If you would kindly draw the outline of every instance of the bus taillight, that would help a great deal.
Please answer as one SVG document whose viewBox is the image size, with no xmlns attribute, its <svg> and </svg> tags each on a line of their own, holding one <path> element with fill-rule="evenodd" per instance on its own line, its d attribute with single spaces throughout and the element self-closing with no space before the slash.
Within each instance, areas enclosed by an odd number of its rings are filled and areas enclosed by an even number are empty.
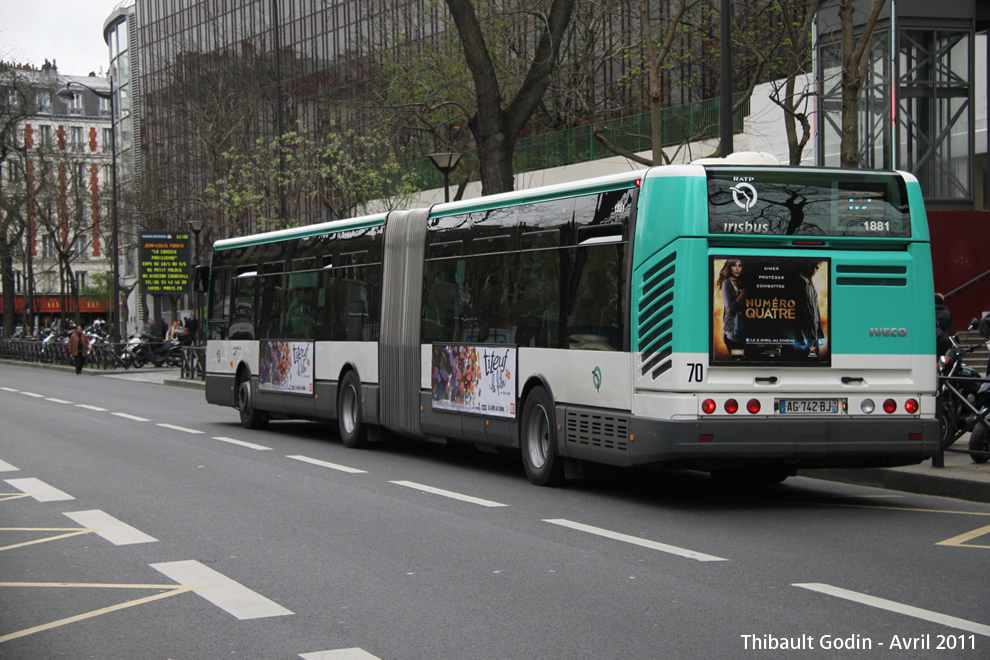
<svg viewBox="0 0 990 660">
<path fill-rule="evenodd" d="M 919 408 L 919 402 L 915 399 L 911 398 L 906 401 L 904 405 L 905 411 L 910 414 L 917 413 Z"/>
<path fill-rule="evenodd" d="M 733 414 L 737 412 L 739 408 L 738 402 L 734 398 L 730 398 L 724 402 L 724 408 L 727 413 Z"/>
<path fill-rule="evenodd" d="M 715 412 L 717 406 L 713 399 L 710 398 L 703 401 L 702 405 L 702 409 L 705 414 L 711 414 Z"/>
<path fill-rule="evenodd" d="M 886 399 L 883 404 L 883 408 L 884 412 L 889 414 L 895 412 L 897 408 L 896 402 L 892 399 Z"/>
<path fill-rule="evenodd" d="M 751 414 L 759 413 L 761 409 L 761 405 L 758 399 L 753 398 L 749 400 L 746 407 L 748 412 Z"/>
</svg>

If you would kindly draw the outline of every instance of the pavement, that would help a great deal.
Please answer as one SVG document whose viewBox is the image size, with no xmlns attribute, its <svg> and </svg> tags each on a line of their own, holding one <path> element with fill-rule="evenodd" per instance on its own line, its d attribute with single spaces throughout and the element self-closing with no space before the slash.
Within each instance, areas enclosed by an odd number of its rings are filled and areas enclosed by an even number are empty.
<svg viewBox="0 0 990 660">
<path fill-rule="evenodd" d="M 931 459 L 916 465 L 892 468 L 826 469 L 798 471 L 800 476 L 867 486 L 912 493 L 947 497 L 990 504 L 990 463 L 975 464 L 968 453 L 969 434 L 965 434 L 944 453 L 942 467 L 935 467 Z M 203 390 L 206 384 L 201 380 L 183 379 L 178 368 L 156 368 L 150 365 L 144 368 L 121 371 L 105 371 L 86 369 L 83 374 L 167 386 Z M 18 365 L 60 370 L 70 372 L 74 369 L 69 366 L 17 362 Z M 0 359 L 0 364 L 8 362 Z"/>
</svg>

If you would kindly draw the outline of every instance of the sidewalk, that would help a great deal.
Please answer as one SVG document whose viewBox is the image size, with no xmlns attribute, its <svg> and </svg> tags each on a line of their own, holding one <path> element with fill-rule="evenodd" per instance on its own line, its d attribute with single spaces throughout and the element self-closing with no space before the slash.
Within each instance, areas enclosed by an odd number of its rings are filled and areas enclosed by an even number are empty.
<svg viewBox="0 0 990 660">
<path fill-rule="evenodd" d="M 973 462 L 967 451 L 969 438 L 967 433 L 944 453 L 944 467 L 938 468 L 932 467 L 932 460 L 927 460 L 918 465 L 893 468 L 872 468 L 801 470 L 797 474 L 807 477 L 928 495 L 942 496 L 972 501 L 990 503 L 990 462 L 979 464 Z M 178 368 L 156 368 L 150 365 L 145 368 L 122 371 L 101 371 L 87 368 L 83 373 L 87 375 L 169 386 L 204 390 L 205 382 L 198 380 L 182 379 Z M 8 364 L 60 370 L 71 373 L 74 368 L 67 366 L 47 365 L 0 360 L 0 365 Z"/>
<path fill-rule="evenodd" d="M 873 468 L 806 470 L 799 471 L 799 475 L 815 478 L 923 494 L 949 497 L 973 501 L 990 503 L 990 462 L 979 464 L 974 463 L 968 453 L 969 434 L 965 434 L 944 453 L 944 468 L 932 467 L 932 460 L 927 460 L 918 465 L 892 468 Z"/>
</svg>

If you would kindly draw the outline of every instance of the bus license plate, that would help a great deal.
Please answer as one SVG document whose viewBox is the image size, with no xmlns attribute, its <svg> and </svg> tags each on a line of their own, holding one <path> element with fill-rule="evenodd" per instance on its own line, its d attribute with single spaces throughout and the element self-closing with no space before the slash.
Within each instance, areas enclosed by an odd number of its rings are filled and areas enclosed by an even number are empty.
<svg viewBox="0 0 990 660">
<path fill-rule="evenodd" d="M 780 399 L 778 409 L 780 414 L 838 414 L 840 410 L 840 403 L 838 399 Z"/>
</svg>

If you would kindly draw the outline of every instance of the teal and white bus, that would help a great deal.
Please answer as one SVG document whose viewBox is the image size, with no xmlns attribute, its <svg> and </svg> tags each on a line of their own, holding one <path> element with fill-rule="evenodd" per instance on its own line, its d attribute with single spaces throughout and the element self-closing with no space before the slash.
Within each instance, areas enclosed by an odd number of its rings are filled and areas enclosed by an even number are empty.
<svg viewBox="0 0 990 660">
<path fill-rule="evenodd" d="M 617 175 L 217 241 L 214 246 L 209 282 L 206 394 L 207 402 L 238 408 L 243 426 L 262 429 L 270 419 L 336 420 L 344 445 L 361 447 L 382 430 L 410 439 L 465 442 L 519 451 L 529 480 L 540 485 L 559 483 L 567 468 L 585 461 L 616 466 L 655 465 L 708 471 L 717 476 L 779 482 L 799 468 L 907 465 L 919 462 L 938 451 L 933 279 L 927 222 L 918 181 L 909 173 L 783 167 L 705 161 L 699 164 L 654 167 Z"/>
</svg>

